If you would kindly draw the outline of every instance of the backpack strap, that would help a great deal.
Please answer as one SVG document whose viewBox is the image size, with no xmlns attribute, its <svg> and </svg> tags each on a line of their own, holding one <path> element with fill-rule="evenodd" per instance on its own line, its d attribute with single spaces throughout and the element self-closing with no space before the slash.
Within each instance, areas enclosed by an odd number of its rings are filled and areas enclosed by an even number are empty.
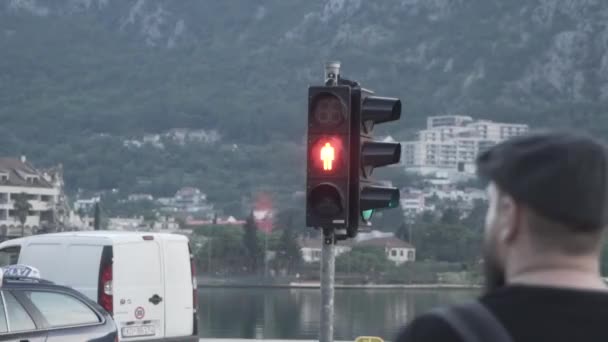
<svg viewBox="0 0 608 342">
<path fill-rule="evenodd" d="M 431 314 L 439 317 L 447 323 L 454 329 L 461 338 L 463 342 L 513 342 L 513 340 L 504 327 L 490 311 L 479 301 L 445 308 L 436 309 L 430 312 Z"/>
</svg>

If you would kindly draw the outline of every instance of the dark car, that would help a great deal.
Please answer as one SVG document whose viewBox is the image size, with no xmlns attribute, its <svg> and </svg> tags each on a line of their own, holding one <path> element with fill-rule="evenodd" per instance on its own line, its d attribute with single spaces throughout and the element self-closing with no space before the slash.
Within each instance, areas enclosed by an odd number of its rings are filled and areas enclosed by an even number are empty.
<svg viewBox="0 0 608 342">
<path fill-rule="evenodd" d="M 117 342 L 117 329 L 110 315 L 97 304 L 78 292 L 68 287 L 56 285 L 51 282 L 37 278 L 15 275 L 19 271 L 11 273 L 4 271 L 1 276 L 0 301 L 0 341 L 31 342 L 81 342 L 85 341 L 104 342 Z"/>
</svg>

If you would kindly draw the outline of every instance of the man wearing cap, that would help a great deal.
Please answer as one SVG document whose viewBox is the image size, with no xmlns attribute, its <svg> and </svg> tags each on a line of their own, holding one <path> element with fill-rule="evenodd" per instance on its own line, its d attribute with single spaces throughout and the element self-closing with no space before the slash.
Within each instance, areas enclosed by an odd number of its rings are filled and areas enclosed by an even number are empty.
<svg viewBox="0 0 608 342">
<path fill-rule="evenodd" d="M 478 301 L 448 308 L 437 309 L 419 317 L 403 329 L 394 341 L 403 342 L 485 342 L 539 342 L 608 341 L 608 290 L 600 274 L 600 257 L 603 240 L 603 231 L 608 221 L 608 154 L 605 144 L 583 134 L 563 132 L 540 132 L 512 139 L 495 146 L 478 157 L 477 166 L 479 176 L 488 181 L 489 208 L 487 212 L 483 251 L 486 284 L 484 293 Z"/>
</svg>

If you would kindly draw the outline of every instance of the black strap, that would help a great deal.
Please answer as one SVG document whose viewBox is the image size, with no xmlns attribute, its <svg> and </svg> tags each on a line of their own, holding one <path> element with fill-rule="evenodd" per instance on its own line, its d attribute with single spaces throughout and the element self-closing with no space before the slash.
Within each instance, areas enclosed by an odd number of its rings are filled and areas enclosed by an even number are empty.
<svg viewBox="0 0 608 342">
<path fill-rule="evenodd" d="M 488 309 L 480 301 L 445 308 L 437 309 L 431 312 L 441 318 L 446 322 L 454 329 L 464 342 L 513 342 L 511 337 L 504 327 Z"/>
</svg>

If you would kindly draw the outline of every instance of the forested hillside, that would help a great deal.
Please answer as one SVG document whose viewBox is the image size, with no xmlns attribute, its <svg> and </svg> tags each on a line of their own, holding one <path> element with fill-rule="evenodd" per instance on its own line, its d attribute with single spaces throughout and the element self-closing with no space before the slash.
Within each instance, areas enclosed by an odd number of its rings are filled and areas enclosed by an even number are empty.
<svg viewBox="0 0 608 342">
<path fill-rule="evenodd" d="M 341 59 L 344 74 L 385 96 L 398 96 L 405 101 L 403 120 L 381 131 L 402 140 L 421 125 L 427 115 L 451 113 L 498 120 L 527 122 L 534 126 L 580 127 L 608 137 L 608 2 L 600 0 L 426 0 L 377 1 L 350 0 L 264 1 L 238 0 L 233 1 L 12 0 L 0 2 L 0 155 L 26 155 L 40 166 L 63 162 L 70 191 L 80 188 L 95 190 L 119 188 L 126 193 L 134 191 L 166 195 L 185 185 L 196 185 L 209 194 L 210 200 L 229 211 L 239 211 L 254 191 L 267 190 L 286 198 L 303 187 L 306 87 L 321 80 L 323 61 Z M 212 144 L 125 147 L 124 140 L 141 138 L 145 134 L 165 132 L 174 128 L 217 130 L 222 139 Z"/>
</svg>

